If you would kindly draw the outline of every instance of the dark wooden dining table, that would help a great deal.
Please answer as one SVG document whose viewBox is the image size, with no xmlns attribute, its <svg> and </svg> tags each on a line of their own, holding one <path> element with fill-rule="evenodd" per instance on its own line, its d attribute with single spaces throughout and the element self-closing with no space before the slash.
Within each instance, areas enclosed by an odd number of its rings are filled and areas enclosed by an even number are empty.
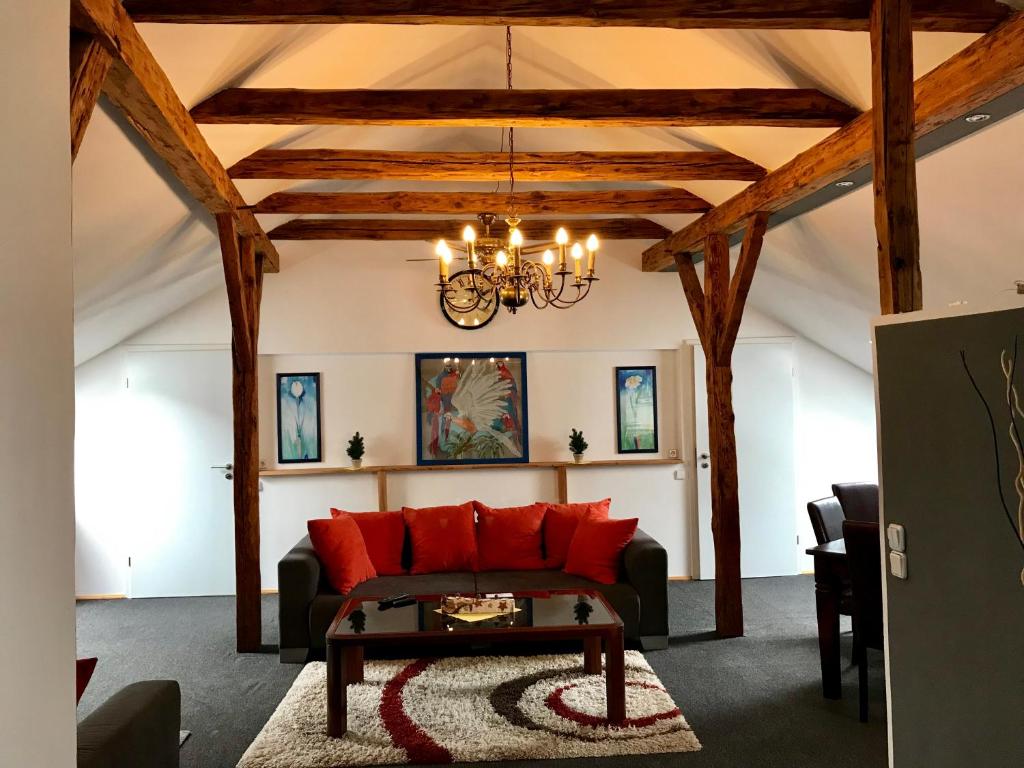
<svg viewBox="0 0 1024 768">
<path fill-rule="evenodd" d="M 839 539 L 806 549 L 806 553 L 814 557 L 815 593 L 823 696 L 829 699 L 841 699 L 840 614 L 840 603 L 844 586 L 849 580 L 849 573 L 845 539 Z"/>
</svg>

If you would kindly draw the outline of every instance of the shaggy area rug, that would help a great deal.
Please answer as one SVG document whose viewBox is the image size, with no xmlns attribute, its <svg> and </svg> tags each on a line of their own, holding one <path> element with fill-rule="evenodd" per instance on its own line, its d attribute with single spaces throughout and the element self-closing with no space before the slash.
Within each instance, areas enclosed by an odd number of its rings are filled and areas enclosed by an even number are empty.
<svg viewBox="0 0 1024 768">
<path fill-rule="evenodd" d="M 326 667 L 322 662 L 308 664 L 238 764 L 238 768 L 325 768 L 390 764 L 424 764 L 517 759 L 545 759 L 697 751 L 701 744 L 641 653 L 632 651 L 626 653 L 627 721 L 621 726 L 609 727 L 606 720 L 604 677 L 582 672 L 582 655 L 554 655 L 530 657 L 480 657 L 366 662 L 364 683 L 348 687 L 348 731 L 343 739 L 330 739 L 326 732 Z"/>
</svg>

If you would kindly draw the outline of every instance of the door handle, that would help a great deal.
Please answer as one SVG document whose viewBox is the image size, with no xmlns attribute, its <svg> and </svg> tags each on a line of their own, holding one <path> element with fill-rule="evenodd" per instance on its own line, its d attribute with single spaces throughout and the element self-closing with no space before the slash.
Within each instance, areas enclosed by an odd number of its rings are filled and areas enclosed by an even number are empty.
<svg viewBox="0 0 1024 768">
<path fill-rule="evenodd" d="M 224 465 L 212 465 L 211 468 L 221 470 L 223 470 L 225 479 L 229 480 L 233 479 L 233 463 L 227 463 Z"/>
<path fill-rule="evenodd" d="M 700 464 L 701 468 L 709 468 L 710 455 L 707 452 L 699 454 Z"/>
</svg>

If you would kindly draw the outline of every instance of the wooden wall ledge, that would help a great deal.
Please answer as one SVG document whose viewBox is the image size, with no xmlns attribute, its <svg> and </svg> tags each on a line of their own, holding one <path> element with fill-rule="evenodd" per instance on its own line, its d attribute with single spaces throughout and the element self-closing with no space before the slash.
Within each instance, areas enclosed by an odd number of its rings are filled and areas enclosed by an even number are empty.
<svg viewBox="0 0 1024 768">
<path fill-rule="evenodd" d="M 579 463 L 554 461 L 542 462 L 485 464 L 364 466 L 359 468 L 310 466 L 291 468 L 267 469 L 260 472 L 260 477 L 291 477 L 357 474 L 376 474 L 378 487 L 378 507 L 380 511 L 388 511 L 388 498 L 387 479 L 389 474 L 428 471 L 531 469 L 547 469 L 556 471 L 558 503 L 568 503 L 567 473 L 569 468 L 601 468 L 680 465 L 684 462 L 679 459 L 652 458 L 648 459 L 602 460 Z"/>
<path fill-rule="evenodd" d="M 290 468 L 265 469 L 260 472 L 260 477 L 282 477 L 343 474 L 396 473 L 427 471 L 529 469 L 590 468 L 629 466 L 681 465 L 683 460 L 657 458 L 653 459 L 587 461 L 582 463 L 556 461 L 517 463 L 437 465 L 396 465 L 364 466 L 360 468 L 309 466 Z"/>
</svg>

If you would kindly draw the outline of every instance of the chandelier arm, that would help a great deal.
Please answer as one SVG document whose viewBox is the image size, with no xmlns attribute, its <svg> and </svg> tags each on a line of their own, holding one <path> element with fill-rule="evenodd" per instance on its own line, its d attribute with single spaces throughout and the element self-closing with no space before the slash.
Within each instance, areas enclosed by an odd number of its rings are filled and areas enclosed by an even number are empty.
<svg viewBox="0 0 1024 768">
<path fill-rule="evenodd" d="M 486 276 L 482 270 L 476 270 L 476 272 L 471 271 L 473 290 L 480 302 L 485 302 L 492 298 L 496 290 L 496 287 L 491 279 Z M 478 283 L 478 276 L 484 285 L 482 289 Z"/>
<path fill-rule="evenodd" d="M 534 291 L 530 290 L 530 296 L 531 302 L 536 309 L 544 309 L 551 304 L 547 297 L 545 291 Z M 538 297 L 540 297 L 540 301 L 538 301 Z"/>
<path fill-rule="evenodd" d="M 482 302 L 479 296 L 476 297 L 472 306 L 465 310 L 461 309 L 459 305 L 455 303 L 455 297 L 457 294 L 455 290 L 451 288 L 451 284 L 449 282 L 441 291 L 442 297 L 446 306 L 453 311 L 461 312 L 468 311 L 472 311 L 478 308 Z"/>
<path fill-rule="evenodd" d="M 557 302 L 558 303 L 553 302 L 554 306 L 559 309 L 567 309 L 572 307 L 586 297 L 586 291 L 579 291 L 579 286 L 577 286 L 578 291 L 576 296 L 570 299 L 563 299 Z"/>
<path fill-rule="evenodd" d="M 562 299 L 562 295 L 565 290 L 567 283 L 567 279 L 571 272 L 561 272 L 557 274 L 560 276 L 560 281 L 558 290 L 554 297 L 555 302 L 568 301 L 568 299 Z M 570 283 L 570 285 L 574 285 L 574 283 Z"/>
</svg>

